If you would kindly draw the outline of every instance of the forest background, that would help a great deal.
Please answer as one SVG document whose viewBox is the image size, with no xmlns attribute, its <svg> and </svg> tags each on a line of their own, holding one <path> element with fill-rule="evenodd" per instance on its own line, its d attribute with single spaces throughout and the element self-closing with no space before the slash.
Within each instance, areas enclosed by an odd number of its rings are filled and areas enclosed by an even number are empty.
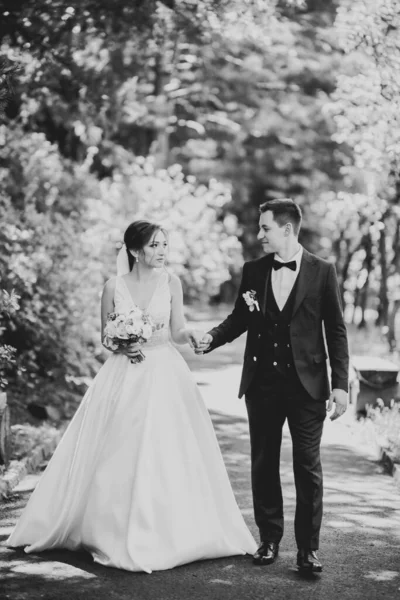
<svg viewBox="0 0 400 600">
<path fill-rule="evenodd" d="M 0 9 L 0 95 L 5 107 L 0 118 L 0 333 L 0 384 L 7 391 L 15 422 L 26 416 L 25 404 L 35 402 L 61 407 L 63 416 L 71 416 L 89 378 L 96 372 L 105 355 L 99 339 L 99 299 L 104 282 L 114 274 L 115 259 L 126 224 L 142 216 L 162 223 L 170 232 L 169 268 L 182 277 L 186 304 L 193 312 L 208 305 L 229 304 L 234 300 L 243 261 L 262 254 L 256 239 L 259 205 L 269 198 L 290 197 L 301 204 L 305 216 L 300 241 L 311 251 L 335 263 L 350 332 L 384 339 L 389 354 L 399 351 L 397 316 L 400 300 L 400 6 L 393 0 L 3 0 Z"/>
</svg>

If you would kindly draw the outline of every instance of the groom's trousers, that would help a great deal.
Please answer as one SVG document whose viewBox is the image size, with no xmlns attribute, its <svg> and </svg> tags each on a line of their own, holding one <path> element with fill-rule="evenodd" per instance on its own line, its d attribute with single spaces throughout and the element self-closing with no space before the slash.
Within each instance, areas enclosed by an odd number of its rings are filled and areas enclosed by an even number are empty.
<svg viewBox="0 0 400 600">
<path fill-rule="evenodd" d="M 298 548 L 318 549 L 322 514 L 323 483 L 320 456 L 320 444 L 326 411 L 325 401 L 317 401 L 308 394 L 295 373 L 291 378 L 277 373 L 258 372 L 246 395 L 246 403 L 249 420 L 252 468 L 252 486 L 255 518 L 262 541 L 280 542 L 284 528 L 283 503 L 280 474 L 280 456 L 283 426 L 286 419 L 291 433 L 293 449 L 293 465 L 296 493 L 295 535 Z"/>
</svg>

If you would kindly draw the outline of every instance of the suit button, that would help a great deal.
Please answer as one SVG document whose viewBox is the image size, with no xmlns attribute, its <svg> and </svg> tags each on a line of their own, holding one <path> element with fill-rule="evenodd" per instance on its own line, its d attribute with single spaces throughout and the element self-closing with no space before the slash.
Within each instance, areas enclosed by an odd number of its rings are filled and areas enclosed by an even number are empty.
<svg viewBox="0 0 400 600">
<path fill-rule="evenodd" d="M 277 361 L 273 362 L 273 366 L 277 366 L 277 362 L 275 362 Z"/>
<path fill-rule="evenodd" d="M 258 334 L 258 338 L 261 338 L 261 334 Z"/>
<path fill-rule="evenodd" d="M 274 347 L 278 347 L 278 344 L 276 343 L 274 343 Z"/>
<path fill-rule="evenodd" d="M 287 364 L 287 366 L 289 369 L 291 365 L 289 364 Z"/>
<path fill-rule="evenodd" d="M 255 355 L 253 358 L 253 361 L 257 361 L 257 357 Z"/>
<path fill-rule="evenodd" d="M 290 348 L 290 344 L 287 344 L 287 347 Z"/>
</svg>

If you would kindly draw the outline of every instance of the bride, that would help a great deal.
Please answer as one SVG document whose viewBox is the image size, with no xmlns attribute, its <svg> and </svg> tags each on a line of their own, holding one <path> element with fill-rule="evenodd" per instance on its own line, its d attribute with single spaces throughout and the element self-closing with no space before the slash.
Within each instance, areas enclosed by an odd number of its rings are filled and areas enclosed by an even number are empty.
<svg viewBox="0 0 400 600">
<path fill-rule="evenodd" d="M 87 549 L 97 563 L 123 569 L 150 573 L 198 560 L 254 553 L 257 546 L 243 519 L 234 497 L 209 414 L 186 363 L 172 344 L 170 338 L 177 344 L 196 343 L 196 333 L 184 327 L 182 286 L 178 277 L 168 274 L 164 267 L 168 245 L 167 233 L 159 226 L 145 221 L 135 221 L 127 228 L 124 238 L 125 244 L 118 260 L 121 274 L 105 283 L 102 299 L 102 340 L 108 312 L 128 312 L 134 305 L 147 312 L 156 324 L 156 331 L 141 351 L 138 345 L 113 352 L 94 379 L 7 542 L 8 547 L 24 546 L 28 554 L 52 548 Z"/>
</svg>

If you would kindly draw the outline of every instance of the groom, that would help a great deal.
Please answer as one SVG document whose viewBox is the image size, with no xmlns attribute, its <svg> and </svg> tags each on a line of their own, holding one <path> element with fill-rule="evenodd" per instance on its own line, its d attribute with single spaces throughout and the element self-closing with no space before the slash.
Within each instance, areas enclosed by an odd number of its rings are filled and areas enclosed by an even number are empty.
<svg viewBox="0 0 400 600">
<path fill-rule="evenodd" d="M 260 206 L 259 239 L 267 256 L 245 263 L 239 293 L 232 313 L 219 325 L 204 335 L 196 350 L 199 354 L 212 351 L 248 331 L 239 397 L 245 396 L 250 428 L 253 496 L 255 519 L 260 532 L 261 545 L 254 556 L 254 564 L 267 565 L 275 562 L 283 532 L 283 503 L 279 467 L 283 423 L 287 419 L 293 443 L 293 464 L 296 492 L 295 536 L 298 549 L 297 564 L 300 570 L 320 572 L 323 566 L 317 556 L 322 515 L 323 484 L 320 457 L 320 444 L 326 411 L 336 407 L 330 419 L 335 419 L 345 412 L 347 405 L 348 375 L 348 347 L 335 270 L 332 264 L 308 252 L 297 242 L 302 216 L 300 207 L 292 200 L 280 199 L 266 202 Z M 332 393 L 328 379 L 326 347 L 330 360 Z"/>
</svg>

